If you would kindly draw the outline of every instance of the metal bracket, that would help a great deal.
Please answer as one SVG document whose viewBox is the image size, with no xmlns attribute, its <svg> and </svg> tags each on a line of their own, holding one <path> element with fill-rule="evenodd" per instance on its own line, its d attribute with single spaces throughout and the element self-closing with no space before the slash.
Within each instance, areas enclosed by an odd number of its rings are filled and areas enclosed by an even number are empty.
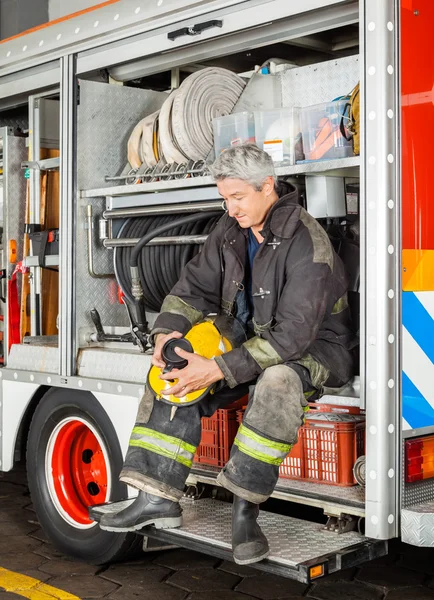
<svg viewBox="0 0 434 600">
<path fill-rule="evenodd" d="M 144 183 L 151 183 L 162 180 L 167 181 L 171 180 L 186 179 L 192 177 L 203 177 L 209 174 L 209 170 L 207 164 L 202 160 L 195 161 L 191 160 L 187 162 L 179 164 L 175 163 L 168 164 L 161 161 L 154 167 L 148 167 L 144 162 L 139 169 L 132 169 L 127 166 L 123 170 L 120 176 L 106 176 L 104 180 L 108 182 L 115 181 L 123 181 L 127 184 Z"/>
<path fill-rule="evenodd" d="M 100 316 L 96 308 L 95 308 L 90 311 L 90 315 L 97 332 L 90 335 L 90 342 L 108 342 L 131 343 L 135 345 L 139 348 L 141 353 L 145 353 L 147 349 L 151 346 L 149 342 L 149 335 L 140 330 L 138 326 L 134 322 L 129 305 L 125 301 L 124 303 L 130 324 L 131 332 L 122 335 L 118 334 L 106 334 L 101 322 Z"/>
<path fill-rule="evenodd" d="M 113 278 L 115 277 L 114 273 L 104 273 L 100 274 L 95 272 L 94 267 L 94 260 L 93 251 L 94 247 L 93 230 L 93 208 L 90 203 L 87 207 L 87 216 L 88 238 L 88 272 L 91 277 L 95 279 L 102 279 Z"/>
<path fill-rule="evenodd" d="M 197 484 L 191 484 L 189 485 L 184 493 L 184 497 L 189 498 L 193 500 L 199 500 L 204 494 L 206 489 L 205 485 L 199 482 L 195 483 Z"/>
<path fill-rule="evenodd" d="M 176 40 L 179 37 L 186 36 L 184 35 L 193 36 L 200 35 L 204 31 L 211 28 L 217 27 L 221 28 L 223 25 L 223 20 L 212 20 L 207 22 L 196 24 L 191 27 L 184 27 L 175 31 L 168 33 L 168 39 L 172 41 Z"/>
<path fill-rule="evenodd" d="M 359 519 L 355 516 L 344 514 L 339 515 L 341 516 L 329 516 L 328 520 L 324 528 L 325 531 L 329 531 L 338 534 L 342 534 L 357 530 L 357 526 Z"/>
<path fill-rule="evenodd" d="M 51 158 L 37 161 L 24 161 L 20 164 L 22 169 L 26 169 L 44 171 L 55 170 L 59 169 L 60 163 L 60 157 Z"/>
</svg>

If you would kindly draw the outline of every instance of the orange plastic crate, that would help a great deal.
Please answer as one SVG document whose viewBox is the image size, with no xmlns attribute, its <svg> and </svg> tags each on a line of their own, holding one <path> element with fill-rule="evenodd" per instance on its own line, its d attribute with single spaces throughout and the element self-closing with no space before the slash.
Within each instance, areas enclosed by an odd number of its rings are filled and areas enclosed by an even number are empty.
<svg viewBox="0 0 434 600">
<path fill-rule="evenodd" d="M 222 467 L 228 462 L 232 445 L 238 429 L 238 423 L 236 419 L 237 410 L 245 404 L 246 400 L 244 398 L 223 409 L 218 409 L 212 417 L 202 417 L 202 437 L 193 462 L 211 466 Z"/>
<path fill-rule="evenodd" d="M 317 403 L 313 402 L 314 403 L 309 403 L 310 410 L 314 410 L 322 412 L 333 413 L 358 415 L 365 414 L 365 411 L 359 407 L 355 406 L 338 405 Z"/>
<path fill-rule="evenodd" d="M 283 479 L 296 479 L 345 487 L 355 485 L 352 468 L 357 458 L 365 453 L 365 418 L 360 408 L 340 406 L 340 410 L 351 409 L 347 412 L 324 412 L 325 405 L 312 403 L 310 412 L 306 416 L 306 424 L 299 429 L 298 435 L 299 439 L 281 465 L 279 475 Z M 238 424 L 242 422 L 244 410 L 240 409 L 236 412 Z"/>
<path fill-rule="evenodd" d="M 313 482 L 345 487 L 355 485 L 352 468 L 357 458 L 364 454 L 365 440 L 365 416 L 359 415 L 328 413 L 312 411 L 307 417 L 306 423 L 299 431 L 299 440 L 280 467 L 280 477 L 288 479 L 299 479 Z"/>
<path fill-rule="evenodd" d="M 281 478 L 303 480 L 331 485 L 346 487 L 356 485 L 352 470 L 356 459 L 365 453 L 365 418 L 363 414 L 334 413 L 322 412 L 323 405 L 316 405 L 312 408 L 322 407 L 320 410 L 312 410 L 307 414 L 305 425 L 301 427 L 298 434 L 299 440 L 281 465 L 279 474 Z M 225 409 L 220 409 L 210 418 L 202 418 L 202 438 L 195 457 L 195 462 L 218 467 L 223 467 L 229 459 L 231 448 L 239 426 L 244 416 L 245 400 L 242 400 Z"/>
</svg>

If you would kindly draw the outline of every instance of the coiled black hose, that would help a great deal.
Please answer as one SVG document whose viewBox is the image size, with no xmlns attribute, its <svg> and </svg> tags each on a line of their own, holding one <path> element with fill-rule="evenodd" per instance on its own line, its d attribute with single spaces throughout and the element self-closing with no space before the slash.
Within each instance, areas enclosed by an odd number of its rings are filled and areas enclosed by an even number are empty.
<svg viewBox="0 0 434 600">
<path fill-rule="evenodd" d="M 118 238 L 138 238 L 142 240 L 134 247 L 119 247 L 114 250 L 114 270 L 119 285 L 128 301 L 135 303 L 131 290 L 131 283 L 130 265 L 137 261 L 144 295 L 144 302 L 147 309 L 153 312 L 158 312 L 165 297 L 179 279 L 182 269 L 200 250 L 200 246 L 196 244 L 186 245 L 146 246 L 147 241 L 162 234 L 166 236 L 205 235 L 210 233 L 221 217 L 222 213 L 211 212 L 191 215 L 182 217 L 170 215 L 133 218 L 126 220 L 118 234 Z"/>
</svg>

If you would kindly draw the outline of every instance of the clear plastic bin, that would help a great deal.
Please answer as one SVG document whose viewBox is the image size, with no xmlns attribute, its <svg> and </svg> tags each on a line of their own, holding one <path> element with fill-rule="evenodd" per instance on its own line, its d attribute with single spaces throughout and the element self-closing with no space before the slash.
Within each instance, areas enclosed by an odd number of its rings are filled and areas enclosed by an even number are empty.
<svg viewBox="0 0 434 600">
<path fill-rule="evenodd" d="M 315 105 L 300 109 L 300 121 L 302 133 L 303 145 L 305 160 L 322 160 L 343 158 L 353 156 L 353 148 L 351 139 L 347 140 L 342 133 L 343 129 L 345 133 L 348 123 L 348 99 Z"/>
<path fill-rule="evenodd" d="M 283 162 L 292 165 L 298 160 L 302 158 L 301 141 L 299 122 L 298 109 L 293 107 L 254 112 L 256 142 L 259 148 L 263 149 L 272 157 L 274 162 L 279 163 Z"/>
<path fill-rule="evenodd" d="M 255 142 L 255 126 L 253 113 L 247 112 L 241 112 L 213 119 L 214 142 L 215 154 L 217 158 L 222 151 L 233 146 L 239 145 L 244 143 Z"/>
</svg>

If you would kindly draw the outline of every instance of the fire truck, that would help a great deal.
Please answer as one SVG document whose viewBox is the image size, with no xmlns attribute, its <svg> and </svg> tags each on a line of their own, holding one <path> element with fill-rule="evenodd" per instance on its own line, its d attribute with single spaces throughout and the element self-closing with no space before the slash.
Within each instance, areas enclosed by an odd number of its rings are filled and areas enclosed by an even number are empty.
<svg viewBox="0 0 434 600">
<path fill-rule="evenodd" d="M 429 137 L 434 128 L 433 55 L 431 41 L 434 7 L 430 0 L 206 0 L 110 0 L 0 42 L 0 113 L 3 363 L 0 373 L 0 469 L 7 473 L 25 456 L 32 501 L 42 528 L 61 552 L 98 564 L 121 559 L 139 547 L 183 546 L 230 560 L 230 504 L 215 483 L 220 464 L 198 459 L 193 465 L 184 501 L 184 526 L 171 530 L 143 529 L 142 535 L 104 532 L 89 518 L 88 507 L 135 496 L 118 478 L 151 361 L 145 322 L 139 326 L 129 301 L 128 254 L 154 223 L 167 224 L 173 216 L 223 210 L 216 188 L 206 168 L 212 154 L 164 162 L 154 114 L 159 112 L 161 127 L 164 102 L 190 77 L 213 69 L 229 71 L 243 81 L 243 92 L 229 112 L 233 115 L 293 107 L 304 109 L 344 98 L 360 83 L 360 152 L 276 162 L 276 174 L 295 183 L 307 210 L 320 221 L 332 239 L 351 248 L 348 263 L 353 316 L 359 331 L 359 375 L 343 390 L 325 390 L 324 402 L 335 417 L 322 425 L 322 444 L 312 441 L 304 458 L 304 474 L 282 475 L 273 494 L 273 509 L 264 508 L 259 519 L 271 546 L 270 556 L 256 567 L 305 582 L 386 554 L 389 540 L 398 537 L 412 545 L 434 547 L 434 205 L 430 199 Z M 207 227 L 152 235 L 142 256 L 146 317 L 151 325 L 180 268 L 206 239 Z M 331 444 L 341 415 L 363 415 L 363 432 L 342 447 Z M 143 118 L 151 128 L 151 151 L 141 143 L 138 166 L 132 165 L 128 153 L 134 128 Z M 179 126 L 189 133 L 205 122 L 188 122 L 189 104 L 180 109 L 179 93 L 172 105 L 172 141 Z M 350 463 L 350 485 L 341 485 L 334 470 L 321 477 L 317 466 L 331 460 Z M 313 520 L 300 506 L 318 508 L 328 519 Z"/>
</svg>

